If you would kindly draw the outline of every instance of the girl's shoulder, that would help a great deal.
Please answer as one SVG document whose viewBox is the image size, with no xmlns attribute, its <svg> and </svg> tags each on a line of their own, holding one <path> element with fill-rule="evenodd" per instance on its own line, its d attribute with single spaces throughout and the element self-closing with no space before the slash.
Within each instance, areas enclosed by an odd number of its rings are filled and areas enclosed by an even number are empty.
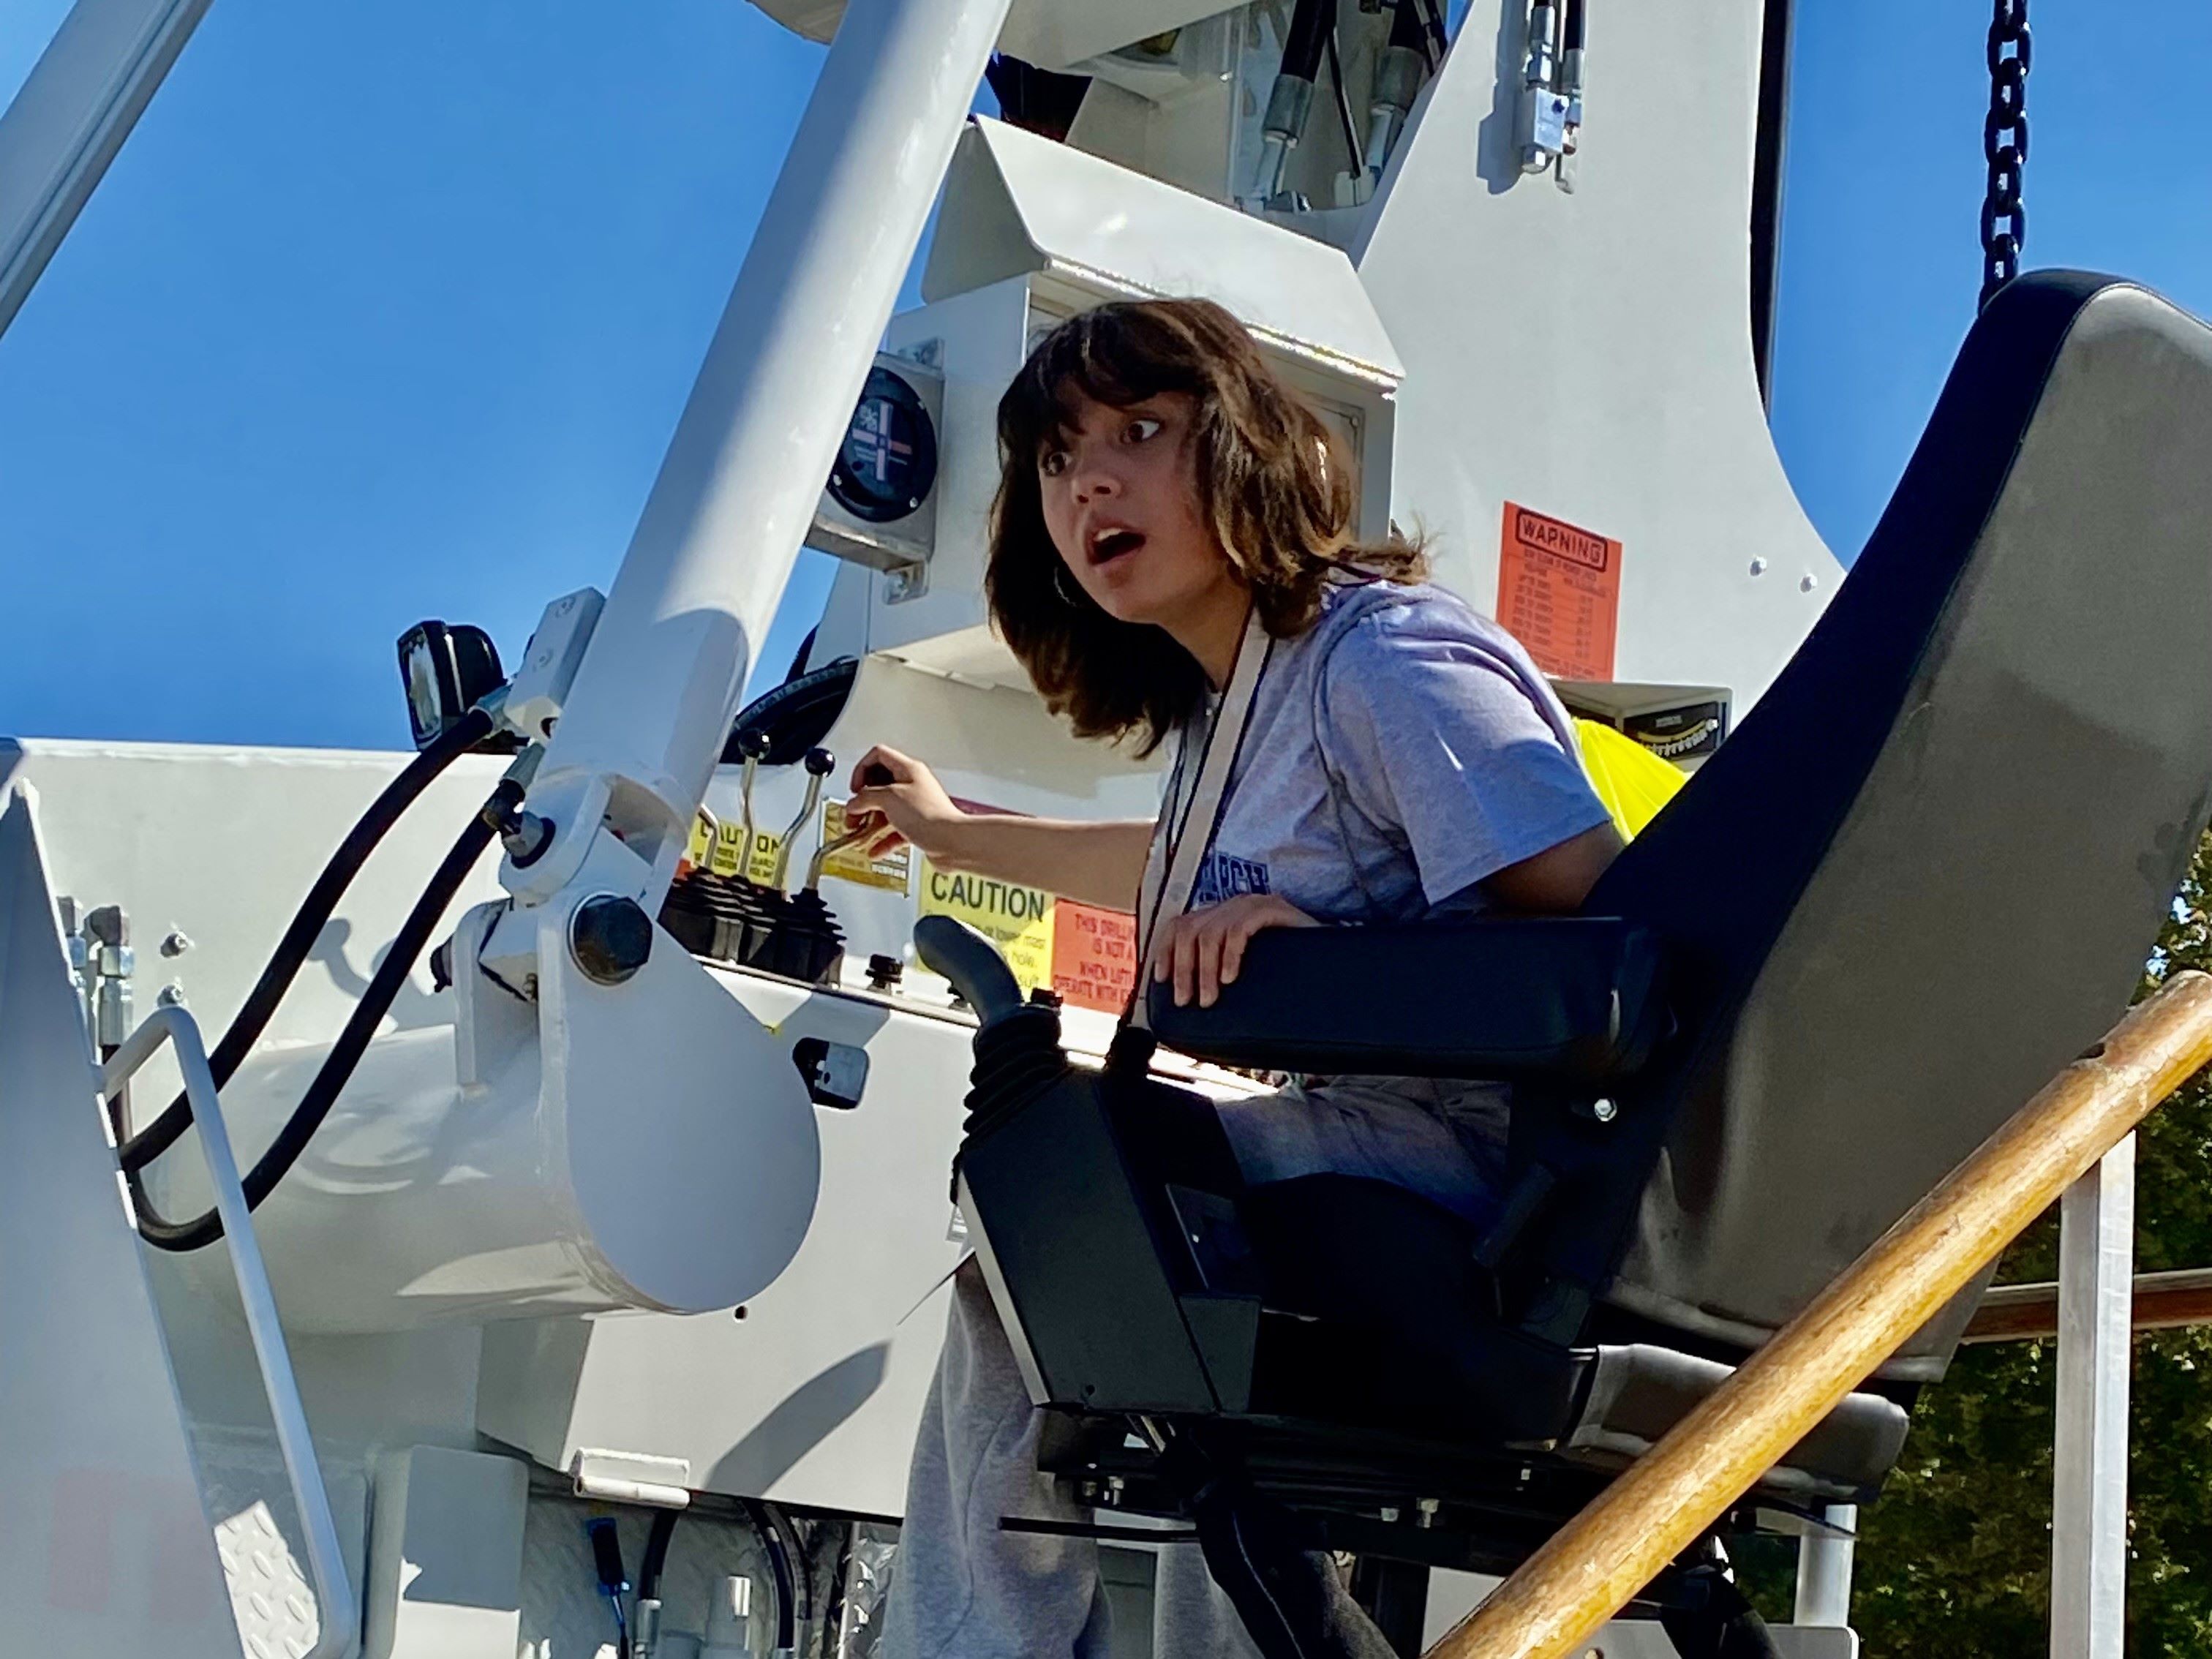
<svg viewBox="0 0 2212 1659">
<path fill-rule="evenodd" d="M 1387 667 L 1393 659 L 1455 649 L 1495 659 L 1519 673 L 1533 676 L 1538 672 L 1522 645 L 1500 624 L 1480 613 L 1452 592 L 1428 581 L 1404 584 L 1375 580 L 1336 586 L 1324 599 L 1322 612 L 1311 631 L 1310 648 L 1317 665 L 1326 663 L 1330 672 Z"/>
</svg>

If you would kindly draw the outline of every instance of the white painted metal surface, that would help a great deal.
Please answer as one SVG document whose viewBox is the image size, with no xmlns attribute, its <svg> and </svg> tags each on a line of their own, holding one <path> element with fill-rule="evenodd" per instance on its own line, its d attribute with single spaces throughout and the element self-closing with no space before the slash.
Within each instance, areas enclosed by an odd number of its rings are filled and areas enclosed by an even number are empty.
<svg viewBox="0 0 2212 1659">
<path fill-rule="evenodd" d="M 2127 1494 L 2135 1189 L 2135 1138 L 2131 1133 L 2062 1197 L 2052 1558 L 2051 1646 L 2051 1659 L 2120 1659 L 2124 1648 L 2127 1546 Z"/>
<path fill-rule="evenodd" d="M 460 975 L 447 1022 L 379 1038 L 298 1166 L 262 1205 L 259 1222 L 293 1328 L 327 1332 L 390 1331 L 431 1322 L 642 1307 L 684 1313 L 732 1305 L 770 1284 L 798 1249 L 814 1207 L 819 1155 L 812 1111 L 788 1049 L 665 934 L 634 980 L 610 988 L 586 981 L 563 944 L 570 898 L 547 910 L 537 963 L 538 1003 L 526 1005 L 472 971 Z M 226 1110 L 243 1135 L 264 1139 L 296 1102 L 326 1050 L 320 1043 L 256 1055 L 226 1090 Z M 160 1201 L 172 1213 L 193 1201 L 182 1170 L 170 1170 Z M 466 962 L 480 915 L 463 925 L 455 955 Z"/>
<path fill-rule="evenodd" d="M 1853 1504 L 1825 1505 L 1824 1517 L 1834 1532 L 1823 1532 L 1808 1527 L 1800 1540 L 1793 1621 L 1797 1626 L 1848 1626 L 1858 1510 Z"/>
<path fill-rule="evenodd" d="M 958 234 L 934 240 L 921 278 L 923 297 L 932 301 L 1013 276 L 1056 270 L 1096 288 L 1101 296 L 1200 295 L 1224 304 L 1262 340 L 1288 356 L 1314 357 L 1336 373 L 1389 391 L 1406 373 L 1395 344 L 1346 256 L 1334 247 L 1002 122 L 978 116 L 971 123 L 947 177 L 943 210 Z"/>
<path fill-rule="evenodd" d="M 209 0 L 77 0 L 0 119 L 0 335 L 4 333 L 208 7 Z"/>
<path fill-rule="evenodd" d="M 166 1043 L 175 1054 L 224 1233 L 223 1240 L 296 1509 L 305 1528 L 310 1573 L 321 1618 L 321 1634 L 307 1659 L 341 1659 L 358 1648 L 359 1611 L 345 1565 L 272 1291 L 197 1024 L 181 1007 L 159 1007 L 129 1036 L 102 1068 L 100 1095 L 112 1101 L 157 1048 Z"/>
<path fill-rule="evenodd" d="M 601 618 L 531 799 L 557 827 L 554 848 L 529 870 L 503 869 L 508 889 L 540 902 L 573 878 L 604 816 L 653 870 L 642 897 L 654 908 L 686 841 L 760 638 L 772 618 L 1003 17 L 1007 0 L 855 0 L 824 64 Z"/>
<path fill-rule="evenodd" d="M 1748 3 L 1608 7 L 1590 31 L 1589 109 L 1574 192 L 1519 173 L 1510 143 L 1525 5 L 1474 0 L 1372 206 L 1346 245 L 1408 373 L 1398 393 L 1393 514 L 1434 532 L 1442 578 L 1480 610 L 1496 613 L 1504 504 L 1510 501 L 1622 542 L 1617 680 L 1730 688 L 1739 714 L 1761 694 L 1832 597 L 1842 572 L 1798 507 L 1767 430 L 1750 356 L 1747 251 L 1760 8 Z"/>
<path fill-rule="evenodd" d="M 0 1465 L 7 1469 L 10 1513 L 20 1529 L 0 1555 L 0 1594 L 10 1650 L 30 1654 L 161 1654 L 165 1659 L 239 1659 L 240 1650 L 175 1385 L 140 1252 L 122 1203 L 96 1098 L 96 1077 L 55 917 L 29 792 L 18 786 L 0 795 L 0 1297 L 11 1334 L 0 1373 Z"/>
<path fill-rule="evenodd" d="M 527 1467 L 517 1460 L 437 1447 L 418 1446 L 386 1453 L 377 1460 L 371 1565 L 364 1582 L 365 1623 L 364 1659 L 506 1659 L 518 1650 L 527 1487 Z"/>
</svg>

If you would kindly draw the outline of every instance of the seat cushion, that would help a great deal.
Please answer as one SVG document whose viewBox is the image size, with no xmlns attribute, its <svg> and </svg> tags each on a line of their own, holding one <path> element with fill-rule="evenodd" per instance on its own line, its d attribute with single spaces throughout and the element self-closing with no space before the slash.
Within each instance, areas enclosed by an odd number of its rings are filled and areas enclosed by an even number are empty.
<svg viewBox="0 0 2212 1659">
<path fill-rule="evenodd" d="M 1725 1364 L 1654 1345 L 1637 1343 L 1593 1349 L 1589 1386 L 1579 1416 L 1559 1447 L 1561 1455 L 1590 1468 L 1619 1468 L 1638 1458 L 1732 1373 Z M 1795 1498 L 1835 1502 L 1863 1502 L 1875 1495 L 1901 1450 L 1908 1423 L 1905 1410 L 1888 1398 L 1864 1393 L 1849 1395 L 1759 1482 L 1761 1489 Z"/>
</svg>

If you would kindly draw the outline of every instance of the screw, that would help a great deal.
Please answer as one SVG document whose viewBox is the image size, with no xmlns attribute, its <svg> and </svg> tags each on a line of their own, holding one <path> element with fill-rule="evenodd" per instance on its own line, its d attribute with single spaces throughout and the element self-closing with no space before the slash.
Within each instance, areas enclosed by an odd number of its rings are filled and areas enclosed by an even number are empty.
<svg viewBox="0 0 2212 1659">
<path fill-rule="evenodd" d="M 161 941 L 159 948 L 163 957 L 174 957 L 182 955 L 192 948 L 192 940 L 180 930 L 172 930 Z"/>
<path fill-rule="evenodd" d="M 1395 1506 L 1383 1506 L 1379 1510 L 1379 1519 L 1386 1523 L 1396 1523 L 1401 1518 L 1401 1510 Z"/>
<path fill-rule="evenodd" d="M 157 1005 L 162 1007 L 184 1007 L 187 1006 L 186 995 L 181 985 L 173 981 L 164 986 L 157 994 L 156 1000 Z"/>
<path fill-rule="evenodd" d="M 1431 1526 L 1440 1509 L 1440 1501 L 1432 1498 L 1425 1498 L 1416 1500 L 1419 1516 L 1416 1524 L 1419 1528 L 1426 1528 Z"/>
</svg>

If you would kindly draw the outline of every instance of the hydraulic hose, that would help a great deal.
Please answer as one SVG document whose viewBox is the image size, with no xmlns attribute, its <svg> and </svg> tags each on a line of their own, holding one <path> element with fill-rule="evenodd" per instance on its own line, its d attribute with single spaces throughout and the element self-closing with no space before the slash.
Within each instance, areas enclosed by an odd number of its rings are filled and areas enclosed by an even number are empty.
<svg viewBox="0 0 2212 1659">
<path fill-rule="evenodd" d="M 242 1181 L 249 1210 L 258 1206 L 297 1162 L 311 1138 L 327 1116 L 454 896 L 490 843 L 511 818 L 524 797 L 520 782 L 505 778 L 452 848 L 400 927 L 383 962 L 291 1115 Z M 183 1223 L 173 1223 L 155 1212 L 143 1189 L 137 1170 L 125 1170 L 143 1237 L 156 1248 L 176 1253 L 190 1252 L 216 1243 L 223 1236 L 220 1218 L 212 1209 Z"/>
<path fill-rule="evenodd" d="M 792 1565 L 781 1538 L 769 1521 L 763 1507 L 757 1499 L 741 1499 L 742 1507 L 769 1559 L 776 1601 L 776 1650 L 787 1654 L 795 1649 L 795 1587 Z"/>
<path fill-rule="evenodd" d="M 659 1588 L 670 1546 L 683 1510 L 665 1508 L 656 1512 L 650 1526 L 636 1580 L 636 1594 L 639 1601 L 659 1600 Z"/>
<path fill-rule="evenodd" d="M 1297 0 L 1285 39 L 1279 73 L 1310 82 L 1317 81 L 1321 63 L 1333 30 L 1336 8 L 1331 0 Z"/>
<path fill-rule="evenodd" d="M 228 1081 L 259 1038 L 346 890 L 374 848 L 426 787 L 457 758 L 493 734 L 496 722 L 483 709 L 472 709 L 419 753 L 382 791 L 338 846 L 307 894 L 253 988 L 208 1058 L 217 1089 Z M 125 1174 L 135 1174 L 176 1142 L 191 1123 L 190 1107 L 181 1092 L 150 1124 L 122 1142 L 118 1153 Z"/>
</svg>

